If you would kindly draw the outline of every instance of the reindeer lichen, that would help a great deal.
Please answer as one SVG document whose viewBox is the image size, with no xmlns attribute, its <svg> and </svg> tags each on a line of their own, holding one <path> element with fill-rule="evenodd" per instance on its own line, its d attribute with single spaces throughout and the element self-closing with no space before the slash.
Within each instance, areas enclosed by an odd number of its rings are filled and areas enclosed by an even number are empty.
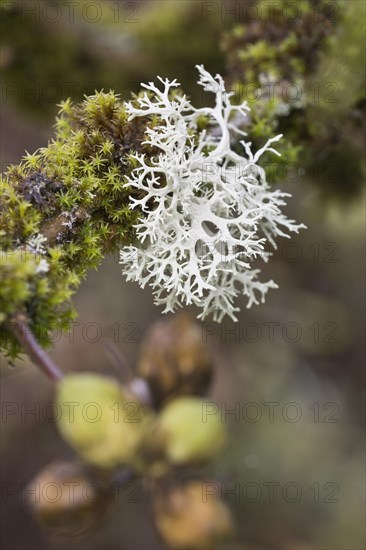
<svg viewBox="0 0 366 550">
<path fill-rule="evenodd" d="M 106 253 L 122 245 L 121 260 L 129 279 L 136 279 L 143 287 L 147 282 L 154 288 L 157 303 L 166 305 L 165 312 L 190 302 L 203 309 L 201 318 L 211 314 L 219 321 L 226 314 L 235 319 L 234 299 L 240 292 L 248 297 L 248 306 L 262 300 L 269 289 L 276 286 L 272 280 L 262 284 L 257 278 L 259 270 L 253 269 L 252 261 L 259 257 L 267 260 L 266 242 L 274 246 L 276 238 L 302 228 L 281 212 L 286 194 L 269 189 L 265 171 L 258 161 L 265 151 L 277 153 L 271 145 L 282 136 L 272 137 L 254 154 L 241 128 L 242 119 L 246 120 L 249 109 L 246 101 L 236 104 L 230 101 L 234 94 L 226 91 L 222 76 L 214 77 L 199 65 L 200 83 L 204 91 L 215 95 L 215 107 L 194 108 L 189 100 L 177 89 L 177 81 L 164 80 L 163 92 L 151 83 L 132 102 L 124 103 L 112 92 L 94 94 L 76 106 L 69 100 L 62 103 L 57 121 L 55 138 L 46 147 L 26 156 L 18 166 L 11 166 L 1 181 L 1 275 L 3 283 L 0 295 L 1 317 L 1 347 L 13 358 L 19 351 L 19 344 L 13 335 L 15 315 L 28 319 L 28 326 L 42 346 L 49 343 L 52 330 L 66 327 L 75 314 L 69 299 L 89 269 L 97 267 Z"/>
<path fill-rule="evenodd" d="M 140 198 L 131 197 L 131 209 L 138 209 L 144 213 L 137 226 L 138 246 L 124 247 L 121 251 L 121 262 L 128 279 L 137 281 L 143 287 L 147 284 L 153 288 L 157 303 L 165 306 L 164 312 L 173 311 L 185 304 L 193 304 L 202 309 L 201 318 L 211 315 L 220 322 L 226 314 L 236 320 L 234 301 L 240 293 L 247 297 L 249 307 L 262 301 L 270 288 L 276 288 L 274 281 L 262 282 L 257 278 L 260 270 L 253 268 L 253 262 L 259 258 L 267 261 L 269 253 L 265 249 L 266 244 L 274 246 L 276 238 L 282 236 L 289 237 L 290 232 L 297 232 L 304 226 L 289 219 L 281 212 L 288 194 L 269 188 L 265 170 L 257 163 L 265 152 L 277 153 L 272 144 L 280 139 L 281 135 L 274 137 L 255 153 L 240 126 L 247 118 L 249 109 L 246 101 L 237 105 L 232 103 L 233 93 L 226 92 L 225 83 L 220 75 L 213 76 L 201 66 L 197 66 L 199 77 L 198 84 L 215 97 L 215 107 L 195 108 L 186 96 L 173 91 L 179 84 L 175 81 L 160 79 L 161 87 L 151 83 L 142 86 L 148 91 L 135 102 L 126 104 L 129 120 L 148 116 L 157 118 L 157 124 L 147 130 L 146 146 L 157 152 L 154 156 L 142 153 L 134 155 L 137 165 L 125 185 L 140 192 Z M 207 129 L 199 130 L 202 118 L 206 119 Z"/>
</svg>

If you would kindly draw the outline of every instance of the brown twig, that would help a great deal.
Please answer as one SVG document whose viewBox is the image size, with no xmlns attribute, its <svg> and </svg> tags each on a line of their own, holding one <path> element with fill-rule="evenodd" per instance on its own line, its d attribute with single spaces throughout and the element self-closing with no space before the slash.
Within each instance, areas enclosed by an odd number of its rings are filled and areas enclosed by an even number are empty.
<svg viewBox="0 0 366 550">
<path fill-rule="evenodd" d="M 63 374 L 57 366 L 37 341 L 28 324 L 26 316 L 19 313 L 14 315 L 11 322 L 11 328 L 14 335 L 32 362 L 38 366 L 42 372 L 46 374 L 52 381 L 57 382 L 63 378 Z"/>
</svg>

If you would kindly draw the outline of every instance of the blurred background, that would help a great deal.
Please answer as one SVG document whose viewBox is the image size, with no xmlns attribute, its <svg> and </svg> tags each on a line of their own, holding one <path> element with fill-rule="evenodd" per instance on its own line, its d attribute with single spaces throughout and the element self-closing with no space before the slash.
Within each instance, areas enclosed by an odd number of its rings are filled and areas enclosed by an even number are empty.
<svg viewBox="0 0 366 550">
<path fill-rule="evenodd" d="M 284 171 L 279 187 L 293 194 L 286 211 L 289 216 L 309 227 L 291 240 L 282 240 L 271 261 L 263 267 L 262 279 L 274 278 L 280 289 L 269 293 L 265 304 L 247 310 L 243 298 L 238 323 L 201 323 L 202 338 L 212 350 L 216 372 L 209 399 L 218 402 L 223 419 L 230 427 L 231 439 L 225 454 L 207 472 L 219 480 L 223 499 L 231 506 L 238 530 L 230 548 L 260 550 L 361 550 L 365 548 L 365 438 L 364 433 L 365 389 L 364 200 L 362 154 L 364 139 L 361 110 L 365 103 L 357 87 L 364 82 L 364 31 L 353 31 L 340 20 L 335 35 L 335 47 L 317 66 L 318 76 L 336 83 L 336 102 L 329 107 L 320 100 L 315 113 L 323 128 L 333 128 L 331 141 L 328 135 L 312 144 L 319 159 L 328 160 L 327 170 L 309 170 L 305 154 L 300 154 L 295 176 Z M 202 62 L 209 70 L 230 76 L 225 38 L 251 16 L 254 2 L 202 2 L 198 0 L 136 1 L 7 1 L 1 2 L 1 169 L 20 160 L 25 150 L 32 152 L 50 139 L 58 102 L 70 96 L 76 101 L 98 89 L 113 89 L 124 98 L 157 75 L 177 78 L 196 103 L 201 102 L 194 65 Z M 149 510 L 149 499 L 142 486 L 137 499 L 121 498 L 88 532 L 58 539 L 38 525 L 27 502 L 33 498 L 22 491 L 41 468 L 53 460 L 73 455 L 60 438 L 46 405 L 53 399 L 53 386 L 26 359 L 11 367 L 3 359 L 1 365 L 2 430 L 1 443 L 2 497 L 2 543 L 7 550 L 35 549 L 156 550 L 165 548 L 154 531 Z M 123 280 L 117 256 L 106 258 L 99 270 L 90 274 L 74 299 L 80 316 L 69 334 L 56 334 L 52 356 L 64 371 L 95 370 L 121 376 L 118 365 L 106 352 L 106 344 L 112 341 L 131 366 L 135 365 L 147 329 L 162 316 L 149 291 Z M 364 2 L 357 0 L 346 0 L 357 21 L 364 21 Z M 345 51 L 359 64 L 355 67 L 341 61 Z M 291 3 L 302 9 L 305 3 L 300 0 Z"/>
</svg>

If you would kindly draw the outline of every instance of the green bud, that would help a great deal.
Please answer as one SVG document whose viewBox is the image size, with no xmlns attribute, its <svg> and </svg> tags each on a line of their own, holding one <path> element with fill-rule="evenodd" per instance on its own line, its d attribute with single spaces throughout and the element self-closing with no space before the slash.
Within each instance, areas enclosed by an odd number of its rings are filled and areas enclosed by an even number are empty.
<svg viewBox="0 0 366 550">
<path fill-rule="evenodd" d="M 61 412 L 58 421 L 58 425 L 61 433 L 68 443 L 72 445 L 86 462 L 102 468 L 112 468 L 121 464 L 132 464 L 138 451 L 144 430 L 143 411 L 140 403 L 134 398 L 129 398 L 121 386 L 112 380 L 99 375 L 88 373 L 67 375 L 59 384 L 57 399 Z"/>
<path fill-rule="evenodd" d="M 195 397 L 182 397 L 168 403 L 162 410 L 158 417 L 152 440 L 152 447 L 158 455 L 163 456 L 170 464 L 181 465 L 210 461 L 221 451 L 226 441 L 226 430 L 218 415 L 205 415 L 204 401 Z"/>
</svg>

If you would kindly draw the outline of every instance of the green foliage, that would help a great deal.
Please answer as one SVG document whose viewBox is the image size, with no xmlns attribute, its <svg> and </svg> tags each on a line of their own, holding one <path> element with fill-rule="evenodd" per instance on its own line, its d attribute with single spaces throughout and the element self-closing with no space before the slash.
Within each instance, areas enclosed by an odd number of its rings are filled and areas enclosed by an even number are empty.
<svg viewBox="0 0 366 550">
<path fill-rule="evenodd" d="M 268 2 L 260 0 L 257 7 L 258 20 L 251 19 L 235 27 L 223 36 L 223 46 L 227 54 L 227 66 L 233 82 L 256 84 L 260 87 L 262 74 L 275 77 L 277 81 L 286 81 L 294 83 L 311 71 L 318 58 L 325 40 L 332 30 L 334 15 L 333 10 L 329 11 L 329 3 L 324 0 L 302 0 L 294 5 L 285 0 L 281 0 L 272 4 Z"/>
<path fill-rule="evenodd" d="M 365 73 L 365 50 L 362 46 L 364 38 L 365 3 L 345 2 L 342 8 L 342 22 L 329 38 L 327 49 L 321 53 L 319 65 L 314 75 L 306 83 L 306 93 L 308 100 L 306 119 L 313 146 L 307 153 L 318 166 L 318 178 L 323 182 L 322 189 L 324 194 L 335 194 L 343 198 L 358 196 L 364 180 L 365 172 L 364 143 L 364 119 L 366 102 Z M 318 88 L 313 87 L 316 81 Z"/>
<path fill-rule="evenodd" d="M 358 104 L 365 100 L 365 48 L 361 47 L 364 41 L 366 8 L 366 4 L 350 1 L 342 4 L 342 22 L 328 38 L 326 51 L 319 52 L 320 61 L 314 76 L 314 80 L 337 84 L 337 94 L 332 98 L 331 90 L 327 97 L 328 101 L 324 101 L 321 109 L 316 110 L 314 117 L 322 116 L 321 124 L 324 124 L 326 116 L 338 116 L 345 115 Z M 316 95 L 309 93 L 309 103 L 313 106 L 317 106 Z"/>
<path fill-rule="evenodd" d="M 126 176 L 133 167 L 131 152 L 145 150 L 141 144 L 147 123 L 140 118 L 128 123 L 123 104 L 113 92 L 101 92 L 87 98 L 81 105 L 75 105 L 69 100 L 62 104 L 56 126 L 56 135 L 49 145 L 33 154 L 27 154 L 19 165 L 11 166 L 1 181 L 0 201 L 1 230 L 0 234 L 2 286 L 0 292 L 0 308 L 2 312 L 1 348 L 13 357 L 20 351 L 6 326 L 15 311 L 26 313 L 31 327 L 40 343 L 47 346 L 52 329 L 63 328 L 75 313 L 68 302 L 88 270 L 97 267 L 104 255 L 118 245 L 133 242 L 134 228 L 139 213 L 128 208 L 131 189 L 123 187 Z"/>
<path fill-rule="evenodd" d="M 112 50 L 106 45 L 107 56 L 101 51 L 99 40 L 93 41 L 93 35 L 101 36 L 95 32 L 95 24 L 92 25 L 94 35 L 88 33 L 87 25 L 83 32 L 74 31 L 85 23 L 78 8 L 79 2 L 74 5 L 73 23 L 61 22 L 49 21 L 47 17 L 42 17 L 44 7 L 43 2 L 34 2 L 33 6 L 26 6 L 27 2 L 15 2 L 11 6 L 8 1 L 7 10 L 0 6 L 2 21 L 1 45 L 2 51 L 1 67 L 4 80 L 4 95 L 6 99 L 15 102 L 20 109 L 35 118 L 49 118 L 55 115 L 55 104 L 63 98 L 71 96 L 74 101 L 81 101 L 84 94 L 91 94 L 96 89 L 113 89 L 118 93 L 137 92 L 143 75 L 131 67 L 126 68 L 123 56 L 123 48 Z M 116 65 L 124 76 L 123 80 L 116 76 Z M 67 14 L 67 5 L 60 4 L 59 9 Z M 98 27 L 101 34 L 102 29 Z"/>
<path fill-rule="evenodd" d="M 55 103 L 65 97 L 71 97 L 75 101 L 81 101 L 84 94 L 90 94 L 96 89 L 111 89 L 125 96 L 138 91 L 141 82 L 150 80 L 158 75 L 173 78 L 185 83 L 185 88 L 199 99 L 203 96 L 196 92 L 195 77 L 192 67 L 196 63 L 202 63 L 209 69 L 223 73 L 224 57 L 218 46 L 217 37 L 223 29 L 219 12 L 205 23 L 205 33 L 201 32 L 202 18 L 205 2 L 156 1 L 138 6 L 133 3 L 99 2 L 101 19 L 89 25 L 82 4 L 91 4 L 86 0 L 74 3 L 71 10 L 60 1 L 59 12 L 66 16 L 59 21 L 51 21 L 46 17 L 42 17 L 43 9 L 48 13 L 42 2 L 36 2 L 24 12 L 24 2 L 11 4 L 8 0 L 1 14 L 3 22 L 1 35 L 2 61 L 1 67 L 4 75 L 4 95 L 33 117 L 52 117 L 55 113 Z"/>
<path fill-rule="evenodd" d="M 283 165 L 301 162 L 309 176 L 325 195 L 332 196 L 350 197 L 356 195 L 362 181 L 362 158 L 360 128 L 362 118 L 364 61 L 361 48 L 363 28 L 358 2 L 330 3 L 326 0 L 302 0 L 295 4 L 282 0 L 273 4 L 263 1 L 258 2 L 259 19 L 244 22 L 224 34 L 222 44 L 227 56 L 227 67 L 233 90 L 242 98 L 247 99 L 252 109 L 249 133 L 259 145 L 268 138 L 283 132 L 287 138 L 277 146 L 282 156 L 268 176 L 274 181 L 283 178 Z M 346 174 L 341 160 L 351 154 L 352 160 L 352 171 Z M 358 137 L 353 143 L 349 136 L 355 132 Z"/>
<path fill-rule="evenodd" d="M 294 109 L 295 119 L 303 106 L 301 101 L 297 104 L 287 95 L 288 85 L 292 85 L 292 90 L 303 90 L 304 79 L 314 66 L 318 59 L 320 50 L 332 29 L 332 25 L 327 14 L 326 3 L 322 0 L 303 0 L 296 4 L 296 13 L 284 13 L 291 8 L 285 0 L 272 4 L 260 0 L 257 7 L 260 17 L 258 21 L 249 20 L 235 27 L 230 31 L 224 34 L 222 44 L 227 56 L 227 68 L 233 89 L 247 99 L 252 109 L 251 133 L 259 144 L 281 132 L 286 128 L 286 140 L 277 147 L 282 155 L 282 163 L 297 162 L 299 150 L 294 144 L 299 142 L 299 133 L 297 129 L 289 135 L 289 127 L 287 119 Z M 278 177 L 279 169 L 271 175 L 274 180 Z M 281 170 L 281 160 L 277 166 Z"/>
</svg>

